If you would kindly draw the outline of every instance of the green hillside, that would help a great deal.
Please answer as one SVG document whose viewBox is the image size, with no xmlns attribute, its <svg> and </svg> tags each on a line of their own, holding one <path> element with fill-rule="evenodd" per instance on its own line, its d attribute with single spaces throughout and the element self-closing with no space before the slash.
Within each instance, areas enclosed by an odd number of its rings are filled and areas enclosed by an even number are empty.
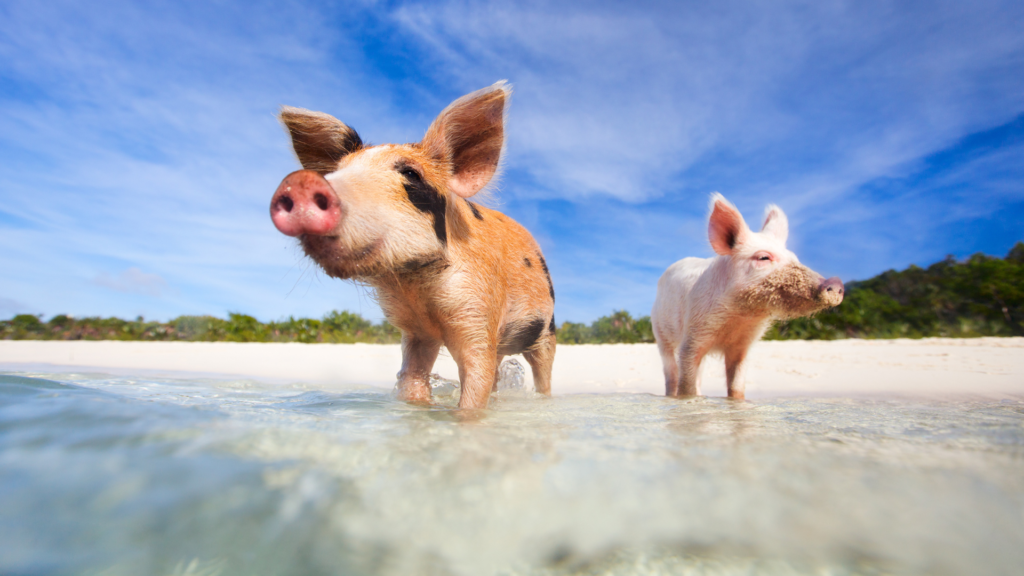
<svg viewBox="0 0 1024 576">
<path fill-rule="evenodd" d="M 1018 242 L 1004 259 L 978 254 L 960 263 L 951 257 L 925 268 L 914 266 L 902 271 L 891 270 L 867 280 L 848 283 L 845 301 L 838 307 L 812 317 L 777 323 L 766 335 L 766 339 L 910 338 L 933 337 L 1024 336 L 1024 242 Z M 60 314 L 46 321 L 31 315 L 19 315 L 0 323 L 0 339 L 201 341 L 339 343 L 399 343 L 401 333 L 387 322 L 374 324 L 355 313 L 332 311 L 321 319 L 294 319 L 263 323 L 250 316 L 231 312 L 226 320 L 210 316 L 183 316 L 165 323 L 113 318 L 73 318 Z M 633 319 L 628 312 L 619 311 L 588 324 L 564 322 L 557 331 L 559 344 L 654 342 L 650 316 Z"/>
</svg>

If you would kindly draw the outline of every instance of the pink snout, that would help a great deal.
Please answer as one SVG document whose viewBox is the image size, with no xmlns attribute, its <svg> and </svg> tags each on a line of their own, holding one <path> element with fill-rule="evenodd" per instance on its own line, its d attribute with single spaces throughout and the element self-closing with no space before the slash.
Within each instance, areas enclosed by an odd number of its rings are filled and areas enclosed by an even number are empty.
<svg viewBox="0 0 1024 576">
<path fill-rule="evenodd" d="M 305 234 L 318 235 L 327 235 L 335 229 L 341 218 L 342 213 L 339 199 L 330 185 L 322 175 L 310 170 L 299 170 L 286 176 L 272 197 L 270 209 L 272 221 L 279 231 L 289 236 L 297 236 Z"/>
<path fill-rule="evenodd" d="M 827 279 L 821 280 L 820 289 L 822 293 L 830 303 L 832 306 L 837 305 L 843 300 L 844 292 L 844 286 L 841 280 L 837 277 L 832 277 Z"/>
</svg>

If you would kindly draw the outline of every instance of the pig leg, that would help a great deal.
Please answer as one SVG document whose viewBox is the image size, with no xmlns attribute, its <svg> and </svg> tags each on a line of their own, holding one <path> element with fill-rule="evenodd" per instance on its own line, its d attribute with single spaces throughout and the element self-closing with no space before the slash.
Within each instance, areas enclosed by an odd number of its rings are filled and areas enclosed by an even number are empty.
<svg viewBox="0 0 1024 576">
<path fill-rule="evenodd" d="M 429 376 L 438 355 L 441 343 L 435 340 L 421 338 L 403 333 L 402 340 L 402 348 L 403 362 L 398 381 L 398 398 L 404 401 L 418 403 L 430 403 L 431 395 Z"/>
<path fill-rule="evenodd" d="M 735 346 L 725 350 L 725 359 L 728 397 L 735 399 L 741 400 L 745 398 L 745 359 L 748 348 L 744 346 Z"/>
<path fill-rule="evenodd" d="M 679 379 L 679 371 L 675 351 L 674 353 L 675 346 L 664 340 L 659 340 L 658 345 L 663 364 L 665 380 L 666 396 L 671 397 L 678 395 Z"/>
<path fill-rule="evenodd" d="M 556 338 L 555 334 L 550 334 L 542 338 L 537 347 L 532 350 L 524 352 L 524 357 L 531 366 L 536 392 L 551 396 L 551 377 L 556 345 Z"/>
<path fill-rule="evenodd" d="M 735 399 L 745 399 L 745 360 L 752 344 L 760 338 L 764 331 L 764 323 L 749 330 L 739 330 L 741 336 L 724 347 L 723 351 L 725 360 L 728 396 Z"/>
<path fill-rule="evenodd" d="M 679 373 L 677 396 L 695 396 L 700 395 L 699 371 L 702 360 L 709 350 L 708 346 L 702 346 L 692 338 L 686 338 L 677 354 Z"/>
<path fill-rule="evenodd" d="M 489 396 L 496 381 L 497 367 L 497 344 L 470 350 L 455 350 L 449 348 L 459 367 L 459 373 L 461 393 L 459 403 L 459 408 L 486 408 Z"/>
</svg>

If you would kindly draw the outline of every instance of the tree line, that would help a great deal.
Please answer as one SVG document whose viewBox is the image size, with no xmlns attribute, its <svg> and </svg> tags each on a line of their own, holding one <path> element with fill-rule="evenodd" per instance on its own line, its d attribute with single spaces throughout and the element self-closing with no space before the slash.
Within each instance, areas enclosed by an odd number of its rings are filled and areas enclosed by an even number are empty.
<svg viewBox="0 0 1024 576">
<path fill-rule="evenodd" d="M 1024 242 L 1018 242 L 1003 259 L 978 253 L 961 262 L 951 256 L 924 269 L 913 265 L 902 271 L 891 270 L 867 280 L 847 283 L 844 303 L 812 317 L 779 322 L 766 333 L 765 340 L 805 339 L 1024 336 Z M 294 318 L 263 323 L 251 316 L 231 312 L 226 319 L 209 316 L 182 316 L 166 322 L 93 317 L 75 318 L 62 314 L 45 321 L 38 316 L 23 314 L 0 322 L 0 339 L 69 340 L 199 341 L 337 343 L 399 343 L 400 331 L 385 321 L 375 324 L 354 313 L 334 310 L 320 319 Z M 655 341 L 649 315 L 634 319 L 627 311 L 616 311 L 589 324 L 565 322 L 556 331 L 559 344 L 618 343 L 642 343 Z"/>
</svg>

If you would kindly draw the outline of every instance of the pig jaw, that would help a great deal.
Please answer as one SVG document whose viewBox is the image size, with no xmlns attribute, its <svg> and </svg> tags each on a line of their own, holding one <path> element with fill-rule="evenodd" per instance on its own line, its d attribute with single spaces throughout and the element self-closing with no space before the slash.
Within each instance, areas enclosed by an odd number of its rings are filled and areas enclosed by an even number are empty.
<svg viewBox="0 0 1024 576">
<path fill-rule="evenodd" d="M 306 235 L 300 240 L 305 253 L 321 267 L 328 276 L 339 279 L 351 279 L 376 284 L 378 280 L 391 278 L 399 280 L 412 274 L 419 276 L 438 269 L 448 260 L 443 250 L 410 253 L 406 251 L 398 251 L 393 248 L 391 239 L 381 236 L 363 243 L 351 246 L 339 236 L 322 236 Z"/>
<path fill-rule="evenodd" d="M 373 276 L 379 267 L 376 259 L 380 252 L 383 244 L 382 238 L 371 242 L 360 248 L 350 249 L 343 246 L 338 236 L 328 236 L 304 235 L 300 240 L 305 253 L 321 267 L 328 276 L 340 279 L 356 279 L 369 276 Z"/>
<path fill-rule="evenodd" d="M 737 308 L 749 314 L 780 319 L 788 319 L 811 315 L 824 309 L 838 305 L 843 297 L 842 284 L 836 279 L 825 281 L 817 274 L 801 264 L 789 264 L 775 269 L 762 279 L 738 289 L 735 293 L 734 299 Z"/>
</svg>

